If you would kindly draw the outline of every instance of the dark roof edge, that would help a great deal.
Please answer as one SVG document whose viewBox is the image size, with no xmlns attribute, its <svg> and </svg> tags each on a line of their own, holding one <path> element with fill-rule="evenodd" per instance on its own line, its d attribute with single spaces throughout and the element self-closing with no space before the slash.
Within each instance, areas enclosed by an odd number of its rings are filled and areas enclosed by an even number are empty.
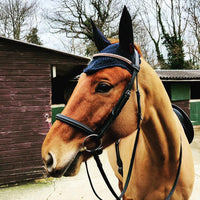
<svg viewBox="0 0 200 200">
<path fill-rule="evenodd" d="M 43 46 L 31 43 L 26 42 L 24 41 L 13 39 L 8 38 L 1 36 L 0 37 L 0 41 L 1 39 L 5 40 L 9 40 L 8 41 L 17 43 L 26 45 L 38 48 L 45 50 L 54 52 L 70 56 L 75 57 L 81 59 L 89 60 L 88 61 L 89 63 L 90 59 L 91 58 L 84 56 L 80 56 L 69 53 L 66 52 L 53 49 Z"/>
<path fill-rule="evenodd" d="M 155 70 L 160 78 L 161 79 L 164 81 L 200 81 L 200 70 Z"/>
<path fill-rule="evenodd" d="M 164 82 L 200 82 L 200 79 L 175 79 L 171 78 L 173 79 L 159 78 Z"/>
</svg>

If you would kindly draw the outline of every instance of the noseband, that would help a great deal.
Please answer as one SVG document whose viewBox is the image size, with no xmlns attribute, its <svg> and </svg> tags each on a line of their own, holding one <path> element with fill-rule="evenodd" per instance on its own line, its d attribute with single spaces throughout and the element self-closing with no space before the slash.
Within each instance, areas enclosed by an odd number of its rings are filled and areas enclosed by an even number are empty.
<svg viewBox="0 0 200 200">
<path fill-rule="evenodd" d="M 121 60 L 129 64 L 129 68 L 132 72 L 132 76 L 118 101 L 105 121 L 102 126 L 98 127 L 94 130 L 82 123 L 78 121 L 64 115 L 60 114 L 56 114 L 56 119 L 62 122 L 74 127 L 87 134 L 82 145 L 81 151 L 86 151 L 92 154 L 100 171 L 103 178 L 109 189 L 115 198 L 119 200 L 123 197 L 126 191 L 131 177 L 134 161 L 137 146 L 139 137 L 140 129 L 140 124 L 142 117 L 141 113 L 140 94 L 138 86 L 138 82 L 137 75 L 140 69 L 139 65 L 140 61 L 139 55 L 135 49 L 135 63 L 126 58 L 119 55 L 108 53 L 99 53 L 94 55 L 93 57 L 109 57 Z M 102 142 L 102 138 L 113 122 L 118 116 L 131 95 L 131 90 L 133 85 L 136 78 L 136 85 L 137 105 L 138 109 L 137 132 L 132 152 L 132 156 L 130 162 L 128 172 L 124 186 L 123 190 L 119 196 L 116 194 L 109 181 L 103 169 L 102 164 L 99 157 L 103 150 Z M 182 156 L 182 144 L 180 147 L 180 157 L 178 169 L 175 181 L 168 196 L 167 196 L 166 200 L 170 200 L 172 196 L 177 184 L 180 171 Z M 122 164 L 119 165 L 118 163 L 121 163 L 121 159 L 118 151 L 120 150 L 116 147 L 117 157 L 118 171 L 123 177 L 122 168 Z M 95 190 L 92 183 L 88 169 L 87 162 L 85 162 L 87 174 L 93 191 L 96 196 L 99 200 L 102 200 L 98 195 Z M 87 141 L 95 141 L 95 148 L 87 148 Z M 118 143 L 115 144 L 118 146 Z"/>
</svg>

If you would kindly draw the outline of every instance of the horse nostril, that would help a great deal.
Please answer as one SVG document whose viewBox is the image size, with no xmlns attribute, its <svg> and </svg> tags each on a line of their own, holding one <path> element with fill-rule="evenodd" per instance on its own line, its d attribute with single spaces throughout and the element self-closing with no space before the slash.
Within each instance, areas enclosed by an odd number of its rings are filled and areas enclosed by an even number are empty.
<svg viewBox="0 0 200 200">
<path fill-rule="evenodd" d="M 47 158 L 45 162 L 47 169 L 51 169 L 51 168 L 53 164 L 53 157 L 51 153 L 48 153 L 48 154 Z"/>
</svg>

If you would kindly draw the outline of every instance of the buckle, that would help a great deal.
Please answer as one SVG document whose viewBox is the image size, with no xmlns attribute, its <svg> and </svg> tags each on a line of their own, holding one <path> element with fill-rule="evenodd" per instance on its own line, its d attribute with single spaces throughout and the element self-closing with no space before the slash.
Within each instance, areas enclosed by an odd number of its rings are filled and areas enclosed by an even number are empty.
<svg viewBox="0 0 200 200">
<path fill-rule="evenodd" d="M 97 134 L 92 134 L 88 136 L 87 136 L 84 140 L 82 144 L 82 148 L 81 149 L 90 153 L 101 154 L 103 152 L 102 139 L 100 138 L 99 137 Z"/>
</svg>

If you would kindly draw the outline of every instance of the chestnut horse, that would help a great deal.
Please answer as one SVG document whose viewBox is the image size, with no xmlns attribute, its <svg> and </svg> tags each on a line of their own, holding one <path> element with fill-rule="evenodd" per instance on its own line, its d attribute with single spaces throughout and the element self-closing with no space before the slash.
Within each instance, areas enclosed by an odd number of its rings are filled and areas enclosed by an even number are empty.
<svg viewBox="0 0 200 200">
<path fill-rule="evenodd" d="M 167 94 L 161 81 L 156 73 L 148 63 L 141 57 L 140 69 L 132 87 L 130 97 L 125 104 L 117 116 L 110 125 L 102 136 L 102 144 L 103 148 L 107 148 L 109 160 L 117 178 L 119 179 L 119 186 L 121 190 L 124 187 L 129 169 L 129 164 L 132 157 L 132 151 L 136 137 L 137 128 L 140 128 L 140 134 L 139 136 L 130 179 L 127 189 L 123 196 L 123 200 L 163 200 L 167 198 L 177 177 L 178 179 L 176 187 L 171 199 L 176 200 L 188 200 L 193 190 L 194 174 L 193 159 L 189 144 L 180 121 L 174 112 Z M 93 24 L 94 34 L 94 39 L 98 49 L 103 55 L 97 55 L 81 75 L 76 87 L 66 106 L 62 112 L 62 116 L 67 116 L 74 120 L 86 125 L 86 129 L 95 130 L 104 125 L 104 124 L 132 77 L 131 65 L 125 62 L 129 59 L 135 64 L 136 54 L 133 44 L 133 34 L 131 18 L 125 7 L 121 19 L 119 29 L 119 44 L 111 44 Z M 84 150 L 83 145 L 87 146 L 91 142 L 93 147 L 96 143 L 92 139 L 92 137 L 88 139 L 85 131 L 61 120 L 56 120 L 46 137 L 42 147 L 42 155 L 48 174 L 55 177 L 76 175 L 79 171 L 81 163 L 85 161 L 92 156 L 92 152 Z M 123 176 L 118 171 L 118 166 L 116 161 L 115 142 L 120 139 L 119 148 L 120 155 L 123 165 Z M 138 127 L 138 103 L 141 106 L 141 122 Z M 139 87 L 141 97 L 139 103 L 136 94 L 136 92 Z M 182 159 L 179 178 L 176 175 Z M 180 153 L 182 144 L 182 158 Z"/>
</svg>

